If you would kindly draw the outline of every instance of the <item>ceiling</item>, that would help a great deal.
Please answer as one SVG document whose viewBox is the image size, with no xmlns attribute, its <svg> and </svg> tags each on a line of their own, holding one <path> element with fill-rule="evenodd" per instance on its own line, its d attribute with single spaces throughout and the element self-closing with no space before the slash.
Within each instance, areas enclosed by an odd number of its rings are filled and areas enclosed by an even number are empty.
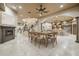
<svg viewBox="0 0 79 59">
<path fill-rule="evenodd" d="M 75 6 L 79 4 L 75 3 L 77 4 L 73 3 L 63 3 L 65 4 L 59 3 L 42 3 L 43 7 L 46 7 L 46 11 L 47 9 L 48 13 L 46 13 L 41 16 L 39 14 L 36 9 L 37 8 L 39 8 L 40 4 L 41 3 L 7 3 L 6 5 L 11 8 L 17 12 L 17 16 L 21 19 L 29 17 L 38 18 L 50 15 L 60 11 L 63 10 L 74 7 Z M 59 6 L 63 5 L 63 7 L 61 7 Z M 30 13 L 27 12 L 32 12 Z"/>
<path fill-rule="evenodd" d="M 54 22 L 61 22 L 68 21 L 69 22 L 73 20 L 73 17 L 69 16 L 54 16 L 48 20 L 47 18 L 45 21 L 42 22 L 51 22 L 49 23 Z"/>
</svg>

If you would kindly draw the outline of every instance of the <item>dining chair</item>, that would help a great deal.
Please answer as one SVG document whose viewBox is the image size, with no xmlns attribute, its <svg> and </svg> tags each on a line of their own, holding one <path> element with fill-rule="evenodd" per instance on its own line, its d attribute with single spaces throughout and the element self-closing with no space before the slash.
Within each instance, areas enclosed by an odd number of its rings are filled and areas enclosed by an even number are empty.
<svg viewBox="0 0 79 59">
<path fill-rule="evenodd" d="M 41 33 L 39 33 L 37 40 L 38 45 L 39 43 L 39 48 L 41 46 L 44 41 L 44 35 Z"/>
<path fill-rule="evenodd" d="M 53 33 L 54 34 L 50 37 L 52 45 L 53 45 L 53 48 L 57 43 L 57 36 Z"/>
<path fill-rule="evenodd" d="M 32 44 L 33 40 L 35 40 L 36 37 L 34 36 L 37 35 L 33 32 L 28 32 L 28 36 L 31 41 Z"/>
<path fill-rule="evenodd" d="M 45 35 L 45 42 L 44 42 L 47 49 L 48 44 L 48 40 L 47 35 L 49 34 Z"/>
</svg>

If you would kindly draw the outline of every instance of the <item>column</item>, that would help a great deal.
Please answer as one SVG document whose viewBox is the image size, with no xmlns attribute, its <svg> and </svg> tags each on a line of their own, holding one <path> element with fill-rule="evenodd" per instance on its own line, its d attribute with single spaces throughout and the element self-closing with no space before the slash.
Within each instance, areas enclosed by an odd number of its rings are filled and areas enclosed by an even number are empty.
<svg viewBox="0 0 79 59">
<path fill-rule="evenodd" d="M 79 43 L 79 17 L 76 17 L 77 23 L 77 31 L 76 38 L 76 42 Z"/>
<path fill-rule="evenodd" d="M 73 34 L 73 23 L 71 23 L 71 34 Z"/>
</svg>

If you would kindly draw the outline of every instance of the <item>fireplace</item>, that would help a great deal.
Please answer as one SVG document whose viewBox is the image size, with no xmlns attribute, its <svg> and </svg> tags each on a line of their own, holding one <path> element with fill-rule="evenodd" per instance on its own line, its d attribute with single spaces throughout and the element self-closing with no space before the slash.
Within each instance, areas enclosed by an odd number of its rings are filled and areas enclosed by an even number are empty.
<svg viewBox="0 0 79 59">
<path fill-rule="evenodd" d="M 11 40 L 15 38 L 15 27 L 11 26 L 0 26 L 0 43 L 3 43 L 7 41 Z"/>
<path fill-rule="evenodd" d="M 5 32 L 5 36 L 8 36 L 13 35 L 13 30 L 11 29 L 6 29 Z"/>
</svg>

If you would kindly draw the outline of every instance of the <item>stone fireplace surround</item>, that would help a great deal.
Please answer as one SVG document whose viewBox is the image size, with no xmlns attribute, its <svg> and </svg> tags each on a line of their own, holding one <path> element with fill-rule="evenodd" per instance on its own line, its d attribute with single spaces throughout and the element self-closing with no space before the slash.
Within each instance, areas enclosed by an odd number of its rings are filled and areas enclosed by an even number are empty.
<svg viewBox="0 0 79 59">
<path fill-rule="evenodd" d="M 0 25 L 0 43 L 3 43 L 7 41 L 11 40 L 15 38 L 15 26 L 4 25 Z"/>
</svg>

